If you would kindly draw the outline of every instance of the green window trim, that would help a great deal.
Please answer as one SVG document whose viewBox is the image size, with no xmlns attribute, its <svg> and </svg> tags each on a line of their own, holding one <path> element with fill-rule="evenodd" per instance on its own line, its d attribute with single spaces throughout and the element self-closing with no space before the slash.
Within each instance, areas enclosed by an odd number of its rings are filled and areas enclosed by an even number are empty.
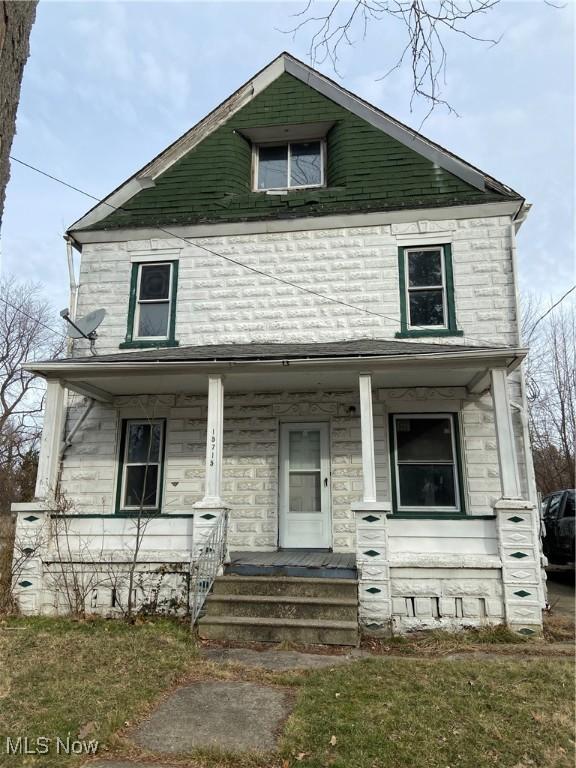
<svg viewBox="0 0 576 768">
<path fill-rule="evenodd" d="M 393 413 L 389 415 L 390 477 L 391 481 L 392 513 L 389 517 L 400 519 L 477 519 L 467 514 L 463 470 L 463 458 L 460 431 L 460 422 L 458 414 L 454 412 L 447 414 L 443 412 L 442 414 L 431 411 L 424 413 Z M 456 480 L 458 487 L 459 510 L 437 510 L 432 507 L 427 511 L 420 510 L 411 511 L 405 509 L 399 510 L 398 493 L 396 478 L 396 446 L 394 421 L 395 417 L 402 416 L 409 418 L 413 416 L 434 416 L 437 415 L 449 415 L 452 421 L 452 431 L 453 429 L 456 475 Z M 495 518 L 491 514 L 490 519 Z"/>
<path fill-rule="evenodd" d="M 151 262 L 136 262 L 132 264 L 126 338 L 118 347 L 122 349 L 136 348 L 137 349 L 171 347 L 178 346 L 179 342 L 175 338 L 176 314 L 178 279 L 178 270 L 179 264 L 178 260 L 166 260 L 158 259 L 158 263 L 170 264 L 172 268 L 171 281 L 171 290 L 168 335 L 166 339 L 150 338 L 135 338 L 135 330 L 134 325 L 137 303 L 138 276 L 140 268 Z"/>
<path fill-rule="evenodd" d="M 124 508 L 122 505 L 122 492 L 124 469 L 124 457 L 128 424 L 138 422 L 147 423 L 146 419 L 125 418 L 121 420 L 121 432 L 119 450 L 117 457 L 117 483 L 114 515 L 117 516 L 139 518 L 156 517 L 162 514 L 164 482 L 165 448 L 166 446 L 167 420 L 163 418 L 156 418 L 151 421 L 162 423 L 162 441 L 159 459 L 158 486 L 158 505 L 154 508 L 147 507 L 141 511 L 131 508 Z"/>
<path fill-rule="evenodd" d="M 398 263 L 400 296 L 401 330 L 395 334 L 396 338 L 440 337 L 457 336 L 463 336 L 463 332 L 457 328 L 454 288 L 451 243 L 441 243 L 439 244 L 427 244 L 421 248 L 440 248 L 443 252 L 444 274 L 444 282 L 446 301 L 446 326 L 437 328 L 429 327 L 425 328 L 411 327 L 409 323 L 409 313 L 407 299 L 406 270 L 406 251 L 417 250 L 419 245 L 398 246 Z"/>
</svg>

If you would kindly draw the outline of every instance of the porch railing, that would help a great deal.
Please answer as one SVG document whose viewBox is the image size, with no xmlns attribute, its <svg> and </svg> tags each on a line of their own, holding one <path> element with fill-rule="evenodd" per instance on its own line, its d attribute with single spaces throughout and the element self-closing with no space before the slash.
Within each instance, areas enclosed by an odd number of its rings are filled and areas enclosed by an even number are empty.
<svg viewBox="0 0 576 768">
<path fill-rule="evenodd" d="M 193 554 L 193 558 L 191 570 L 190 605 L 192 627 L 196 623 L 202 610 L 207 596 L 226 558 L 227 550 L 228 510 L 223 510 L 198 552 Z"/>
</svg>

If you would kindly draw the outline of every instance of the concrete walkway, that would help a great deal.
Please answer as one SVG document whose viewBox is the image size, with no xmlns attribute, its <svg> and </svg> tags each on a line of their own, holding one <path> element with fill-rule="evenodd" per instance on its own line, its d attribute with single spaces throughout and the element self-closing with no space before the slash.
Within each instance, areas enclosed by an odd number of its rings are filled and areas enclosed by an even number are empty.
<svg viewBox="0 0 576 768">
<path fill-rule="evenodd" d="M 296 651 L 281 651 L 273 649 L 260 651 L 255 649 L 239 648 L 216 648 L 202 650 L 201 655 L 210 661 L 225 663 L 233 663 L 252 668 L 258 668 L 270 671 L 282 671 L 329 668 L 348 663 L 369 654 L 366 652 L 355 649 L 346 655 L 335 655 L 303 653 Z"/>
<path fill-rule="evenodd" d="M 231 752 L 254 751 L 264 753 L 275 750 L 284 724 L 292 710 L 293 700 L 291 692 L 282 686 L 231 680 L 203 680 L 180 687 L 170 694 L 150 715 L 126 734 L 127 739 L 135 745 L 151 752 L 161 761 L 199 749 L 216 748 Z M 280 672 L 292 670 L 331 668 L 373 655 L 369 652 L 356 649 L 345 655 L 314 654 L 268 649 L 259 651 L 251 648 L 208 648 L 201 651 L 203 657 L 209 661 Z M 456 652 L 438 657 L 426 655 L 419 656 L 385 655 L 376 657 L 382 659 L 434 659 L 464 663 L 470 659 L 508 661 L 512 658 L 529 662 L 547 656 L 499 653 L 476 650 L 472 652 Z M 87 763 L 86 768 L 161 768 L 171 768 L 165 762 L 133 762 L 111 759 Z M 567 651 L 569 644 L 557 644 L 550 658 L 566 659 L 561 653 Z"/>
<path fill-rule="evenodd" d="M 149 750 L 159 755 L 170 753 L 186 753 L 199 748 L 216 748 L 232 751 L 273 751 L 277 745 L 277 735 L 292 709 L 291 696 L 287 690 L 280 687 L 246 682 L 210 680 L 183 686 L 175 691 L 145 720 L 135 729 L 128 733 L 128 738 L 138 746 Z"/>
</svg>

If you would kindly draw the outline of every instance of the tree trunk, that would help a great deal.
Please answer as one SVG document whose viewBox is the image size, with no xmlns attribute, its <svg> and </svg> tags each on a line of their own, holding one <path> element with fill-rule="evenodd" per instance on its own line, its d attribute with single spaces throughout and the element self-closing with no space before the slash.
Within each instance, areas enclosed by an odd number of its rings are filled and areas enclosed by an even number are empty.
<svg viewBox="0 0 576 768">
<path fill-rule="evenodd" d="M 6 188 L 10 174 L 9 156 L 16 127 L 16 116 L 24 67 L 29 55 L 29 37 L 36 13 L 37 0 L 0 0 L 0 226 L 2 221 Z"/>
</svg>

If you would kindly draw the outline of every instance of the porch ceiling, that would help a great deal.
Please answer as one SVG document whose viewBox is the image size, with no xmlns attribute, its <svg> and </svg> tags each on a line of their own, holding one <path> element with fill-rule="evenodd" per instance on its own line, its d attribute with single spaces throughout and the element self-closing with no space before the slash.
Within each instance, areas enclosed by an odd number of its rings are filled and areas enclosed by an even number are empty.
<svg viewBox="0 0 576 768">
<path fill-rule="evenodd" d="M 488 371 L 493 368 L 512 370 L 520 364 L 526 353 L 523 349 L 499 347 L 466 347 L 455 345 L 369 340 L 351 342 L 335 342 L 331 344 L 301 344 L 236 345 L 180 348 L 173 350 L 155 350 L 30 364 L 26 368 L 49 379 L 59 379 L 67 388 L 106 402 L 120 395 L 205 393 L 208 375 L 225 374 L 226 391 L 239 392 L 333 390 L 356 389 L 359 373 L 371 373 L 374 388 L 429 387 L 466 387 L 475 393 L 489 387 Z"/>
</svg>

